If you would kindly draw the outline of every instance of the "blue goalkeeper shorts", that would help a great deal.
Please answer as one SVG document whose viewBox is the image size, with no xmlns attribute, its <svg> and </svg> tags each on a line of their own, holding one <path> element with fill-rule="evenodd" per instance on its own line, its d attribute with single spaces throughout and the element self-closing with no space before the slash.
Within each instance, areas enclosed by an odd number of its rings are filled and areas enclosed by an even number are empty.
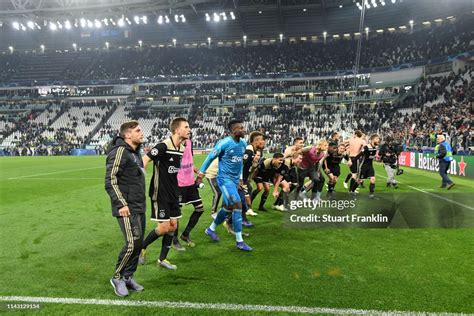
<svg viewBox="0 0 474 316">
<path fill-rule="evenodd" d="M 241 202 L 241 199 L 239 194 L 237 185 L 233 182 L 228 180 L 222 179 L 217 178 L 217 183 L 221 192 L 222 192 L 224 206 L 231 206 Z"/>
</svg>

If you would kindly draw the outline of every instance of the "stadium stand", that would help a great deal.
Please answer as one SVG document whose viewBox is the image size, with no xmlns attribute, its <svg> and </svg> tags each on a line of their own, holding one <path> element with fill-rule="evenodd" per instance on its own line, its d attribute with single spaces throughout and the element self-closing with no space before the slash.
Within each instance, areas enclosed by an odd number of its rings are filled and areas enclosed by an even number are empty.
<svg viewBox="0 0 474 316">
<path fill-rule="evenodd" d="M 365 93 L 358 93 L 352 110 L 349 102 L 341 103 L 339 98 L 335 98 L 324 105 L 321 97 L 302 100 L 297 96 L 278 98 L 273 97 L 253 98 L 248 99 L 241 97 L 225 101 L 210 99 L 207 105 L 184 103 L 186 98 L 170 101 L 162 100 L 138 102 L 127 102 L 123 104 L 103 104 L 98 106 L 92 103 L 49 106 L 36 117 L 25 117 L 16 124 L 5 119 L 1 121 L 4 138 L 1 147 L 39 147 L 43 144 L 60 143 L 70 149 L 89 145 L 101 150 L 116 132 L 121 122 L 132 119 L 138 119 L 144 128 L 147 144 L 152 144 L 169 135 L 168 125 L 171 117 L 182 116 L 190 119 L 196 148 L 208 148 L 225 134 L 225 124 L 230 118 L 237 117 L 244 120 L 248 131 L 261 130 L 267 135 L 269 149 L 279 150 L 297 136 L 303 135 L 311 144 L 335 131 L 345 131 L 347 136 L 352 129 L 360 129 L 368 134 L 373 133 L 392 134 L 410 147 L 433 146 L 433 132 L 446 131 L 456 148 L 468 148 L 472 141 L 473 112 L 471 103 L 474 97 L 473 70 L 467 67 L 456 74 L 452 72 L 442 76 L 431 76 L 422 79 L 415 89 L 416 93 L 404 99 L 399 98 L 392 102 L 357 102 L 357 97 L 366 98 Z M 28 109 L 28 105 L 2 106 L 4 107 Z M 380 95 L 394 96 L 391 91 L 381 91 Z"/>
<path fill-rule="evenodd" d="M 53 52 L 24 54 L 17 52 L 0 56 L 0 79 L 3 83 L 24 81 L 25 79 L 61 81 L 66 79 L 83 80 L 131 78 L 152 78 L 162 76 L 178 76 L 232 74 L 254 74 L 300 72 L 311 72 L 352 69 L 355 58 L 357 39 L 353 37 L 349 39 L 330 40 L 325 44 L 308 42 L 286 43 L 262 46 L 201 48 L 190 49 L 181 47 L 161 48 L 144 47 L 137 50 L 113 50 L 101 52 Z M 369 68 L 396 65 L 424 61 L 469 51 L 471 38 L 470 30 L 474 29 L 472 17 L 461 18 L 455 23 L 448 23 L 432 28 L 418 30 L 412 34 L 405 32 L 389 32 L 382 35 L 374 35 L 365 41 L 361 53 L 361 68 Z"/>
</svg>

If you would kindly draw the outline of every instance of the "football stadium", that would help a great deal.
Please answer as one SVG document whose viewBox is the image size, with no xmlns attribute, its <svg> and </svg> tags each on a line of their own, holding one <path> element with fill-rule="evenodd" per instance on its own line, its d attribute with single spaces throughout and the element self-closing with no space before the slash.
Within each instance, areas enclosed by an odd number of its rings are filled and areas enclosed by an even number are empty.
<svg viewBox="0 0 474 316">
<path fill-rule="evenodd" d="M 291 315 L 295 314 L 390 315 L 474 315 L 474 1 L 465 0 L 1 0 L 0 5 L 0 266 L 0 314 L 53 315 Z"/>
</svg>

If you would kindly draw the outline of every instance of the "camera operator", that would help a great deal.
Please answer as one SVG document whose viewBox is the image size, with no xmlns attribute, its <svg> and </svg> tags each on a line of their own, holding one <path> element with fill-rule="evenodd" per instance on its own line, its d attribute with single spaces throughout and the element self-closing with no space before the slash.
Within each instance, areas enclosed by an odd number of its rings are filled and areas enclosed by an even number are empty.
<svg viewBox="0 0 474 316">
<path fill-rule="evenodd" d="M 398 165 L 399 145 L 395 144 L 394 139 L 390 136 L 386 136 L 385 143 L 381 146 L 379 154 L 384 165 L 387 175 L 387 181 L 386 186 L 388 187 L 392 186 L 396 189 L 398 188 L 398 184 L 395 178 L 396 172 L 398 175 L 397 168 L 398 170 Z"/>
</svg>

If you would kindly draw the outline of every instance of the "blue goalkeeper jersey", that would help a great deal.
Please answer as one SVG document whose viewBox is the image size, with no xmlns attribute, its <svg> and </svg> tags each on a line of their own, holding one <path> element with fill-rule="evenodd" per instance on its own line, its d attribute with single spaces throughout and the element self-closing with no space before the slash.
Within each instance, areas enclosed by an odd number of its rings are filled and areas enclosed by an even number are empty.
<svg viewBox="0 0 474 316">
<path fill-rule="evenodd" d="M 217 158 L 219 159 L 219 164 L 217 176 L 218 180 L 230 181 L 238 185 L 240 180 L 241 175 L 243 168 L 243 157 L 247 144 L 245 140 L 241 139 L 237 143 L 230 135 L 217 143 L 202 165 L 200 170 L 203 174 L 207 170 L 212 161 Z"/>
</svg>

